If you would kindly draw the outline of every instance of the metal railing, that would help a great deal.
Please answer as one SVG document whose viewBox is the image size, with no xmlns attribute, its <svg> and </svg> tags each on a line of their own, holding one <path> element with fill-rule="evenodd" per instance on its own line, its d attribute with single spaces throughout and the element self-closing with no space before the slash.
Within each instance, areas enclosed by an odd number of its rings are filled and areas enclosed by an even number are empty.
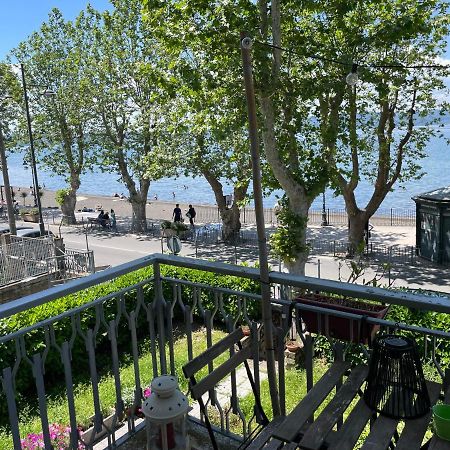
<svg viewBox="0 0 450 450">
<path fill-rule="evenodd" d="M 65 249 L 64 254 L 53 257 L 47 259 L 47 272 L 50 280 L 68 280 L 89 274 L 95 273 L 94 255 L 93 251 L 81 251 L 69 249 Z"/>
<path fill-rule="evenodd" d="M 414 226 L 416 219 L 416 212 L 414 209 L 398 208 L 392 208 L 386 209 L 380 208 L 371 219 L 370 222 L 376 225 L 389 226 Z M 345 209 L 333 209 L 327 208 L 325 211 L 328 225 L 342 225 L 346 226 L 348 223 L 348 216 Z M 197 209 L 197 215 L 196 220 L 200 223 L 209 223 L 220 222 L 220 217 L 219 210 L 209 207 L 207 208 L 200 206 Z M 242 224 L 256 224 L 256 218 L 254 208 L 250 207 L 243 207 L 240 212 L 240 219 Z M 319 209 L 309 209 L 308 224 L 319 225 L 323 222 L 323 210 Z M 264 208 L 264 219 L 266 224 L 277 224 L 276 210 L 273 208 Z"/>
<path fill-rule="evenodd" d="M 199 341 L 194 341 L 194 331 L 200 327 L 203 331 L 207 346 L 211 345 L 218 330 L 229 330 L 244 324 L 252 325 L 258 321 L 260 297 L 257 292 L 243 291 L 198 283 L 172 275 L 168 278 L 161 275 L 161 266 L 186 268 L 255 281 L 259 279 L 259 270 L 214 262 L 164 255 L 152 255 L 0 306 L 0 321 L 42 305 L 51 305 L 53 301 L 72 294 L 83 297 L 87 289 L 102 284 L 105 290 L 119 277 L 146 267 L 152 271 L 141 272 L 132 286 L 120 281 L 120 288 L 70 310 L 60 312 L 26 328 L 13 330 L 0 338 L 0 396 L 4 423 L 6 413 L 12 448 L 21 449 L 20 439 L 24 437 L 18 411 L 23 400 L 40 418 L 45 449 L 51 449 L 48 408 L 50 394 L 46 391 L 51 385 L 53 396 L 56 388 L 69 413 L 70 448 L 75 450 L 81 441 L 87 449 L 92 449 L 96 441 L 103 438 L 111 448 L 134 435 L 144 425 L 134 412 L 143 400 L 143 390 L 154 376 L 169 372 L 182 378 L 181 365 L 199 353 Z M 270 277 L 273 296 L 274 321 L 277 332 L 276 358 L 278 362 L 278 379 L 282 413 L 286 412 L 285 392 L 291 387 L 285 384 L 284 339 L 297 334 L 305 327 L 302 318 L 306 310 L 314 311 L 328 320 L 333 315 L 346 318 L 357 324 L 363 322 L 413 333 L 424 340 L 424 357 L 428 358 L 442 377 L 446 368 L 439 365 L 437 354 L 450 337 L 449 332 L 367 317 L 363 314 L 342 312 L 309 306 L 297 301 L 293 302 L 294 292 L 303 289 L 366 299 L 379 303 L 449 314 L 450 299 L 408 293 L 273 272 Z M 247 434 L 252 425 L 238 398 L 223 398 L 210 391 L 207 404 L 209 413 L 221 432 L 238 440 Z M 75 401 L 75 378 L 90 392 L 93 426 L 89 433 L 78 433 L 79 413 Z M 130 355 L 132 360 L 133 390 L 132 413 L 127 415 L 124 393 L 125 389 L 122 368 L 126 361 L 120 355 Z M 305 365 L 308 390 L 313 386 L 313 358 L 315 341 L 311 335 L 300 333 L 305 345 Z M 113 406 L 100 394 L 100 378 L 112 373 L 115 399 Z M 258 388 L 262 389 L 263 376 L 257 363 L 252 368 Z M 118 428 L 123 425 L 126 431 L 125 436 L 118 441 Z M 231 376 L 231 393 L 237 392 L 236 378 Z M 330 330 L 327 320 L 319 333 L 326 334 Z M 232 427 L 231 414 L 235 415 L 240 425 Z M 336 358 L 344 358 L 346 351 L 342 347 Z M 144 354 L 146 364 L 138 364 Z M 360 348 L 367 354 L 366 346 Z"/>
<path fill-rule="evenodd" d="M 50 280 L 56 279 L 61 280 L 73 278 L 95 272 L 94 256 L 92 251 L 82 251 L 65 249 L 63 255 L 59 249 L 57 255 L 54 240 L 50 237 L 42 239 L 30 238 L 24 238 L 10 235 L 11 243 L 6 245 L 0 246 L 0 286 L 42 275 L 47 274 Z"/>
</svg>

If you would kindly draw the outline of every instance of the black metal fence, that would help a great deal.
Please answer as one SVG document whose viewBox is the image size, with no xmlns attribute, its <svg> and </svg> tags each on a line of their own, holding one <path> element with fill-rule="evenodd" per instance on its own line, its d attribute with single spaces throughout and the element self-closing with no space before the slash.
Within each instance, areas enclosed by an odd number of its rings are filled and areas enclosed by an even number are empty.
<svg viewBox="0 0 450 450">
<path fill-rule="evenodd" d="M 387 209 L 379 209 L 370 221 L 375 225 L 392 226 L 413 226 L 416 219 L 416 213 L 414 209 L 398 208 L 391 208 Z M 209 223 L 220 222 L 220 216 L 218 208 L 215 210 L 210 207 L 203 207 L 199 206 L 197 209 L 197 215 L 196 220 L 200 223 Z M 345 209 L 326 209 L 325 214 L 328 225 L 348 225 L 348 216 Z M 240 219 L 242 224 L 256 224 L 256 219 L 254 208 L 246 207 L 241 209 Z M 308 223 L 316 225 L 323 223 L 324 217 L 324 210 L 310 209 L 309 214 Z M 277 224 L 277 219 L 274 208 L 264 208 L 264 219 L 266 224 Z"/>
</svg>

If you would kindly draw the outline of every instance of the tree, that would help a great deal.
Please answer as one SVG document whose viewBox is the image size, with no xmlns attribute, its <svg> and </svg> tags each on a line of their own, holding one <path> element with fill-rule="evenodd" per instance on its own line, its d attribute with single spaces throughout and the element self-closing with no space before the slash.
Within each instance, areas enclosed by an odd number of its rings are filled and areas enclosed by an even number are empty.
<svg viewBox="0 0 450 450">
<path fill-rule="evenodd" d="M 215 196 L 223 226 L 223 238 L 227 240 L 232 239 L 241 228 L 240 209 L 247 199 L 247 191 L 251 175 L 251 170 L 245 122 L 245 98 L 241 94 L 241 86 L 236 81 L 236 75 L 240 77 L 240 67 L 235 63 L 239 55 L 239 48 L 235 45 L 234 51 L 230 53 L 228 43 L 214 38 L 210 30 L 208 39 L 204 41 L 202 33 L 207 29 L 202 26 L 200 17 L 201 11 L 190 5 L 181 8 L 181 2 L 174 2 L 172 11 L 159 4 L 150 1 L 149 8 L 152 12 L 146 15 L 146 23 L 150 31 L 160 43 L 176 78 L 177 101 L 174 106 L 169 120 L 176 132 L 171 148 L 178 157 L 178 162 L 185 172 L 194 176 L 203 176 L 209 184 Z M 228 208 L 225 199 L 224 182 L 233 190 L 233 204 Z M 222 11 L 217 18 L 217 23 L 210 23 L 214 27 L 219 24 L 224 15 Z M 177 36 L 172 32 L 177 29 Z"/>
<path fill-rule="evenodd" d="M 7 161 L 7 144 L 4 134 L 10 135 L 17 123 L 15 117 L 20 109 L 18 106 L 18 101 L 21 97 L 21 92 L 20 87 L 10 65 L 4 63 L 0 63 L 0 164 L 2 171 L 3 181 L 5 189 L 5 197 L 8 216 L 9 229 L 11 234 L 16 234 L 16 228 L 13 199 L 13 193 L 10 185 Z"/>
<path fill-rule="evenodd" d="M 28 195 L 29 194 L 25 191 L 21 191 L 20 196 L 22 197 L 23 201 L 23 206 L 25 206 L 25 202 Z"/>
<path fill-rule="evenodd" d="M 214 63 L 223 70 L 218 72 L 222 77 L 226 68 L 237 86 L 240 82 L 240 61 L 234 52 L 240 30 L 252 30 L 256 41 L 253 50 L 255 80 L 265 158 L 267 162 L 264 180 L 267 188 L 283 188 L 286 197 L 280 201 L 279 228 L 271 243 L 293 273 L 303 273 L 308 251 L 305 234 L 309 208 L 313 200 L 324 188 L 330 178 L 344 191 L 348 192 L 347 200 L 353 195 L 349 187 L 345 188 L 341 176 L 348 175 L 354 184 L 361 174 L 356 167 L 343 169 L 346 160 L 343 151 L 349 142 L 362 142 L 349 114 L 355 102 L 345 83 L 346 76 L 353 64 L 363 58 L 366 63 L 409 62 L 422 52 L 422 61 L 433 59 L 441 48 L 448 21 L 442 0 L 428 0 L 417 5 L 414 1 L 389 0 L 382 5 L 372 0 L 356 1 L 331 0 L 327 2 L 263 0 L 256 2 L 234 1 L 214 4 L 204 1 L 190 2 L 171 2 L 168 6 L 156 0 L 145 0 L 150 24 L 164 24 L 166 30 L 165 41 L 176 48 L 187 48 L 186 57 L 199 53 L 207 64 Z M 359 102 L 366 107 L 356 113 L 356 118 L 365 117 L 381 104 L 362 97 Z M 371 205 L 377 208 L 384 196 L 377 194 Z M 372 154 L 366 144 L 361 149 L 365 156 Z M 387 192 L 394 184 L 387 182 L 381 191 Z M 224 88 L 223 98 L 231 96 L 233 91 Z M 397 101 L 396 107 L 411 109 Z M 408 79 L 409 95 L 411 100 L 411 80 Z M 386 166 L 386 158 L 382 156 L 383 163 L 377 167 Z M 381 80 L 384 74 L 372 74 Z M 387 133 L 383 139 L 387 143 L 390 138 Z M 397 177 L 402 177 L 404 173 L 401 169 Z"/>
<path fill-rule="evenodd" d="M 431 90 L 442 85 L 436 77 L 425 76 L 422 82 L 422 95 L 418 97 L 417 82 L 400 68 L 362 70 L 362 74 L 370 85 L 360 97 L 358 110 L 355 94 L 345 83 L 346 76 L 353 64 L 363 58 L 366 65 L 411 65 L 414 60 L 430 64 L 442 47 L 449 26 L 444 3 L 437 0 L 421 3 L 392 0 L 381 4 L 372 1 L 354 2 L 343 1 L 303 2 L 301 13 L 296 2 L 259 2 L 262 26 L 260 32 L 263 42 L 270 50 L 265 64 L 271 63 L 271 71 L 261 72 L 262 83 L 258 93 L 263 117 L 263 133 L 265 154 L 274 176 L 286 193 L 279 216 L 281 225 L 272 241 L 289 262 L 288 267 L 295 272 L 304 272 L 304 229 L 310 203 L 327 178 L 331 178 L 344 194 L 351 224 L 349 237 L 355 249 L 362 239 L 365 224 L 397 180 L 418 175 L 414 159 L 423 154 L 425 134 L 422 130 L 412 134 L 414 112 L 417 107 L 424 116 L 435 106 Z M 362 174 L 376 174 L 374 194 L 363 212 L 356 206 L 354 191 Z M 394 128 L 400 124 L 405 126 L 403 134 L 394 136 Z M 378 148 L 374 149 L 370 136 L 378 139 Z M 283 42 L 283 47 L 296 50 L 283 52 L 280 47 Z M 359 162 L 360 157 L 366 163 L 363 170 Z M 301 35 L 302 46 L 297 46 Z M 404 170 L 404 159 L 409 172 Z"/>
<path fill-rule="evenodd" d="M 98 153 L 98 165 L 102 170 L 118 174 L 128 190 L 133 213 L 133 228 L 137 231 L 146 231 L 146 206 L 148 193 L 151 181 L 175 173 L 174 160 L 166 150 L 168 146 L 166 139 L 171 137 L 167 130 L 169 123 L 166 118 L 172 101 L 173 93 L 171 73 L 164 55 L 148 30 L 142 24 L 141 8 L 138 0 L 129 0 L 125 2 L 114 1 L 115 10 L 96 17 L 94 53 L 91 68 L 91 77 L 95 86 L 95 109 L 98 119 L 96 123 L 95 134 L 100 151 Z"/>
<path fill-rule="evenodd" d="M 32 126 L 40 164 L 54 173 L 64 177 L 68 184 L 70 191 L 61 207 L 63 214 L 71 224 L 75 221 L 76 193 L 80 185 L 80 175 L 92 168 L 94 160 L 94 142 L 90 139 L 91 123 L 93 118 L 92 97 L 90 87 L 90 81 L 87 76 L 88 53 L 92 46 L 91 17 L 82 12 L 74 22 L 64 20 L 59 10 L 54 8 L 49 16 L 49 20 L 45 23 L 25 41 L 12 51 L 13 57 L 25 64 L 30 96 L 33 100 L 30 105 L 33 121 Z M 56 94 L 50 99 L 39 98 L 46 87 Z"/>
<path fill-rule="evenodd" d="M 338 132 L 329 139 L 322 133 L 324 146 L 328 161 L 333 168 L 332 179 L 344 198 L 349 219 L 349 242 L 352 251 L 361 247 L 365 228 L 370 218 L 377 210 L 388 193 L 396 184 L 421 177 L 420 159 L 426 155 L 426 143 L 437 131 L 435 127 L 426 127 L 439 123 L 439 116 L 435 116 L 436 110 L 444 111 L 448 105 L 437 100 L 443 95 L 443 77 L 450 71 L 439 69 L 404 69 L 405 66 L 433 65 L 442 50 L 448 31 L 449 17 L 446 13 L 446 3 L 435 0 L 422 3 L 412 1 L 402 2 L 391 0 L 381 4 L 370 2 L 363 8 L 358 6 L 356 20 L 349 19 L 342 31 L 343 35 L 352 35 L 351 45 L 344 46 L 353 61 L 360 61 L 367 66 L 360 69 L 360 82 L 354 87 L 348 86 L 346 95 L 342 102 L 335 107 L 336 128 Z M 360 206 L 356 196 L 359 181 L 362 177 L 372 181 L 373 191 L 366 205 Z M 322 95 L 320 101 L 323 116 L 330 114 L 331 108 Z M 421 127 L 416 127 L 418 121 Z"/>
<path fill-rule="evenodd" d="M 272 241 L 292 272 L 303 273 L 307 253 L 306 234 L 307 211 L 315 196 L 322 190 L 328 175 L 321 153 L 313 151 L 296 138 L 300 127 L 304 125 L 305 110 L 300 103 L 301 90 L 295 82 L 299 75 L 298 65 L 293 71 L 289 60 L 283 68 L 280 62 L 280 51 L 263 46 L 255 47 L 254 53 L 256 86 L 261 114 L 261 128 L 267 162 L 265 173 L 266 186 L 271 189 L 283 188 L 286 193 L 286 200 L 283 204 L 292 214 L 280 216 L 285 219 L 292 218 L 295 224 L 285 222 L 280 230 L 290 236 L 289 243 L 294 243 L 286 254 L 285 239 L 279 235 Z M 214 82 L 223 89 L 217 91 L 222 96 L 219 105 L 232 103 L 233 97 L 244 99 L 242 88 L 242 71 L 238 41 L 240 32 L 247 29 L 258 30 L 258 38 L 280 44 L 281 35 L 279 2 L 267 2 L 235 1 L 213 4 L 203 1 L 193 3 L 173 2 L 168 6 L 156 0 L 146 0 L 148 18 L 152 27 L 158 24 L 165 31 L 164 42 L 189 58 L 200 55 L 202 64 L 198 64 L 197 70 L 201 73 L 211 74 L 218 79 Z M 296 27 L 294 18 L 299 16 L 299 6 L 288 1 L 284 16 L 286 28 Z M 244 114 L 238 115 L 242 129 L 246 126 Z M 274 65 L 270 64 L 273 55 Z"/>
</svg>

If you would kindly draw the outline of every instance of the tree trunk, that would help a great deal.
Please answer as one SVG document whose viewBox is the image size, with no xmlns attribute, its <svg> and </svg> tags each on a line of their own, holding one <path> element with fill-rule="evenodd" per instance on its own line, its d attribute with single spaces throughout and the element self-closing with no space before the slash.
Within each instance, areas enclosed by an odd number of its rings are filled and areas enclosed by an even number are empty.
<svg viewBox="0 0 450 450">
<path fill-rule="evenodd" d="M 235 186 L 233 194 L 234 196 L 231 208 L 228 207 L 224 198 L 223 187 L 219 180 L 212 172 L 205 168 L 202 168 L 202 172 L 212 189 L 218 206 L 223 228 L 222 231 L 222 238 L 226 241 L 230 241 L 239 232 L 241 228 L 239 203 L 245 198 L 249 182 L 248 181 L 242 182 L 237 186 Z"/>
<path fill-rule="evenodd" d="M 136 192 L 130 199 L 132 207 L 132 230 L 138 232 L 146 232 L 147 230 L 146 211 L 147 193 L 144 195 L 141 191 L 140 193 Z"/>
<path fill-rule="evenodd" d="M 65 196 L 64 201 L 61 206 L 63 217 L 63 223 L 67 225 L 75 224 L 76 222 L 75 214 L 76 198 L 76 191 L 72 188 L 67 196 Z"/>
<path fill-rule="evenodd" d="M 240 211 L 236 203 L 233 203 L 232 208 L 226 208 L 219 210 L 223 226 L 222 231 L 222 237 L 224 241 L 232 241 L 238 234 L 241 228 L 240 215 Z"/>
<path fill-rule="evenodd" d="M 7 208 L 8 221 L 9 225 L 10 233 L 16 236 L 16 226 L 13 201 L 11 193 L 11 189 L 7 165 L 6 151 L 3 138 L 2 124 L 0 122 L 0 164 L 2 168 L 3 179 L 4 183 Z"/>
<path fill-rule="evenodd" d="M 348 233 L 349 247 L 348 251 L 350 255 L 354 255 L 357 252 L 361 252 L 364 248 L 365 243 L 364 240 L 364 235 L 367 223 L 369 219 L 369 214 L 365 211 L 360 211 L 356 212 L 358 213 L 348 215 L 349 225 Z"/>
<path fill-rule="evenodd" d="M 293 261 L 286 262 L 286 267 L 288 270 L 290 274 L 298 275 L 303 276 L 305 275 L 305 268 L 308 256 L 307 252 L 299 254 L 298 253 L 297 259 Z"/>
<path fill-rule="evenodd" d="M 286 261 L 285 264 L 290 274 L 305 276 L 305 268 L 309 252 L 306 243 L 306 236 L 308 213 L 311 202 L 301 195 L 293 198 L 289 198 L 289 203 L 288 208 L 295 214 L 301 217 L 304 222 L 303 230 L 294 229 L 293 232 L 296 237 L 297 243 L 299 250 L 295 253 L 295 259 Z"/>
</svg>

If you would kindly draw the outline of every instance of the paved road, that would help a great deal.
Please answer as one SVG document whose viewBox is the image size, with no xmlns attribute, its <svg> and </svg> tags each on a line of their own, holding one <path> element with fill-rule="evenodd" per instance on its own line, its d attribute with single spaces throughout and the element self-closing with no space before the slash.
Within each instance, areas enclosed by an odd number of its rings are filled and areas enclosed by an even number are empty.
<svg viewBox="0 0 450 450">
<path fill-rule="evenodd" d="M 94 250 L 96 266 L 118 265 L 149 254 L 155 253 L 168 252 L 166 243 L 161 244 L 161 238 L 132 234 L 122 234 L 99 230 L 90 230 L 87 234 L 88 249 Z M 425 263 L 420 266 L 411 266 L 406 263 L 395 263 L 390 270 L 383 271 L 380 267 L 368 264 L 362 276 L 358 279 L 358 283 L 367 282 L 376 277 L 379 286 L 390 285 L 433 290 L 450 293 L 450 277 L 448 269 L 436 267 Z M 228 263 L 243 262 L 253 263 L 257 261 L 257 253 L 255 247 L 244 248 L 236 248 L 219 244 L 202 245 L 197 248 L 190 243 L 184 241 L 180 255 L 208 259 L 218 259 Z M 334 258 L 330 256 L 311 256 L 306 267 L 306 275 L 337 280 L 348 281 L 351 272 L 349 262 L 344 258 Z M 373 235 L 374 242 L 381 242 L 393 245 L 414 245 L 414 228 L 410 227 L 377 227 Z M 79 228 L 62 227 L 61 232 L 67 246 L 76 249 L 86 249 L 86 234 Z M 309 231 L 311 237 L 319 238 L 342 239 L 345 234 L 345 228 L 317 227 Z M 271 259 L 272 270 L 279 270 L 278 260 Z"/>
<path fill-rule="evenodd" d="M 86 234 L 81 227 L 61 227 L 61 233 L 67 247 L 82 250 L 88 248 L 94 251 L 96 266 L 118 265 L 154 253 L 168 252 L 165 242 L 161 246 L 161 239 L 155 237 L 126 233 L 114 233 L 110 231 L 98 230 L 89 230 Z M 397 287 L 402 286 L 432 290 L 450 293 L 450 271 L 446 268 L 439 268 L 425 263 L 418 266 L 411 266 L 406 263 L 395 263 L 390 270 L 383 273 L 375 266 L 368 266 L 358 282 L 367 281 L 377 277 L 379 286 L 392 284 Z M 200 246 L 196 249 L 192 244 L 184 242 L 180 255 L 208 259 L 213 259 L 231 263 L 242 262 L 253 263 L 257 261 L 257 252 L 255 246 L 249 247 L 234 247 L 221 244 L 210 244 Z M 343 258 L 335 258 L 327 256 L 311 256 L 306 267 L 306 275 L 338 280 L 347 281 L 350 273 L 348 261 Z M 376 226 L 372 233 L 372 242 L 390 245 L 415 245 L 415 227 L 388 227 Z M 346 235 L 346 227 L 322 227 L 309 227 L 308 234 L 309 239 L 345 240 Z M 279 270 L 278 260 L 271 259 L 272 270 Z M 50 228 L 55 234 L 59 234 L 59 226 L 50 224 Z"/>
</svg>

